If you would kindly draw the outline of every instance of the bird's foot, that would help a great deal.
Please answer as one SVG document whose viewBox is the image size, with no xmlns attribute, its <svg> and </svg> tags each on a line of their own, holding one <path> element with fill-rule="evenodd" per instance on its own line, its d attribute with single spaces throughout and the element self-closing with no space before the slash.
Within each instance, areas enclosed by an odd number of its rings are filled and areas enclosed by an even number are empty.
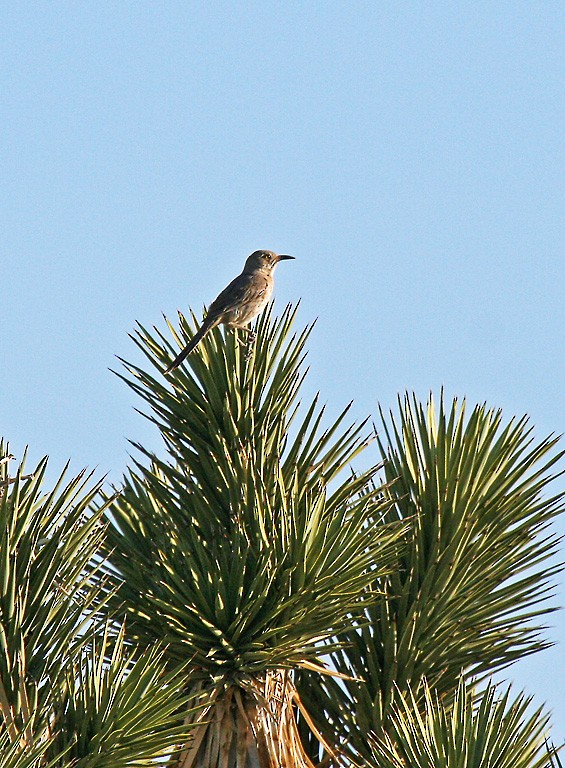
<svg viewBox="0 0 565 768">
<path fill-rule="evenodd" d="M 244 357 L 245 360 L 249 360 L 253 353 L 253 346 L 257 336 L 256 333 L 246 328 L 246 337 L 243 343 L 245 345 L 246 349 Z"/>
</svg>

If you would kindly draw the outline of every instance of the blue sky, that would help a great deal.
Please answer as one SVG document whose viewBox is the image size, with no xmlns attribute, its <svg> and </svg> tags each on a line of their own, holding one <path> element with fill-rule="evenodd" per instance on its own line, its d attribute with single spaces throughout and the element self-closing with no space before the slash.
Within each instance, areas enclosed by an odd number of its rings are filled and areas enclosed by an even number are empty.
<svg viewBox="0 0 565 768">
<path fill-rule="evenodd" d="M 301 299 L 300 323 L 319 318 L 310 342 L 308 394 L 319 389 L 332 414 L 353 398 L 355 418 L 394 406 L 397 393 L 413 389 L 423 399 L 431 389 L 502 407 L 507 416 L 529 414 L 539 436 L 565 432 L 565 333 L 563 123 L 565 10 L 559 2 L 430 2 L 199 3 L 189 2 L 21 2 L 2 5 L 0 159 L 1 369 L 0 430 L 18 456 L 28 443 L 32 462 L 49 453 L 55 471 L 70 457 L 73 471 L 87 465 L 118 480 L 127 463 L 128 438 L 156 444 L 157 437 L 134 411 L 135 397 L 107 368 L 116 367 L 115 355 L 138 359 L 128 335 L 136 322 L 162 325 L 161 314 L 203 307 L 238 273 L 249 252 L 263 247 L 297 256 L 277 269 L 278 306 Z M 508 676 L 553 707 L 556 741 L 565 738 L 565 698 L 562 681 L 565 620 L 552 616 L 554 649 L 514 667 Z"/>
</svg>

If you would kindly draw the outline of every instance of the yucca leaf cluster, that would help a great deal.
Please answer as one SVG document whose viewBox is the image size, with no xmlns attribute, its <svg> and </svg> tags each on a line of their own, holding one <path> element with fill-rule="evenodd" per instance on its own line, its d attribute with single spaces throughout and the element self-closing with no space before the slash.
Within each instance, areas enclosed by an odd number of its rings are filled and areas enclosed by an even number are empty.
<svg viewBox="0 0 565 768">
<path fill-rule="evenodd" d="M 176 374 L 172 385 L 138 367 L 129 366 L 128 382 L 150 406 L 149 416 L 158 426 L 167 446 L 164 458 L 141 448 L 147 462 L 139 461 L 112 506 L 108 539 L 111 585 L 117 590 L 111 601 L 126 608 L 129 634 L 136 640 L 166 641 L 171 658 L 192 660 L 193 668 L 209 679 L 240 679 L 268 669 L 291 667 L 319 658 L 322 641 L 339 642 L 335 639 L 363 610 L 364 593 L 377 573 L 384 574 L 390 567 L 402 533 L 402 523 L 382 524 L 387 501 L 373 484 L 376 466 L 356 476 L 348 469 L 356 454 L 366 446 L 369 435 L 363 426 L 343 426 L 347 408 L 329 429 L 321 429 L 323 411 L 316 400 L 300 415 L 298 395 L 303 376 L 301 365 L 308 332 L 288 338 L 295 312 L 288 308 L 277 321 L 268 312 L 259 322 L 257 343 L 251 354 L 234 335 L 215 330 L 203 341 L 201 354 L 189 357 L 189 365 Z M 168 351 L 166 338 L 155 339 L 141 328 L 136 341 L 156 368 L 165 362 Z"/>
<path fill-rule="evenodd" d="M 28 472 L 23 459 L 14 473 L 10 472 L 11 457 L 7 444 L 0 445 L 0 768 L 113 768 L 147 765 L 159 754 L 171 750 L 178 739 L 188 735 L 178 711 L 189 706 L 180 677 L 166 672 L 161 652 L 146 653 L 141 659 L 125 647 L 124 642 L 97 622 L 105 598 L 100 589 L 100 566 L 102 542 L 105 535 L 104 506 L 99 504 L 102 482 L 83 472 L 68 480 L 66 469 L 51 488 L 45 490 L 46 458 Z"/>
<path fill-rule="evenodd" d="M 478 697 L 476 690 L 461 679 L 456 689 L 452 703 L 447 707 L 437 693 L 431 691 L 426 682 L 422 687 L 422 705 L 411 693 L 399 696 L 398 704 L 391 714 L 390 733 L 380 740 L 372 740 L 373 762 L 383 768 L 548 768 L 554 758 L 557 765 L 558 757 L 547 748 L 544 737 L 549 718 L 540 708 L 532 710 L 532 699 L 521 694 L 512 698 L 510 687 L 501 693 L 490 683 Z"/>
<path fill-rule="evenodd" d="M 460 676 L 478 682 L 524 656 L 547 648 L 539 618 L 554 609 L 548 601 L 559 566 L 554 562 L 559 541 L 549 524 L 563 509 L 563 493 L 551 493 L 562 453 L 555 450 L 557 438 L 536 440 L 526 418 L 503 422 L 502 413 L 479 404 L 467 416 L 465 403 L 454 401 L 448 409 L 441 397 L 438 409 L 431 396 L 426 406 L 409 396 L 399 403 L 399 417 L 382 415 L 382 429 L 378 441 L 384 464 L 383 495 L 390 501 L 385 518 L 409 523 L 407 546 L 401 550 L 396 568 L 374 584 L 380 596 L 366 604 L 366 625 L 346 633 L 348 643 L 331 654 L 336 668 L 349 678 L 340 683 L 304 676 L 304 695 L 319 700 L 323 686 L 328 707 L 319 723 L 336 724 L 333 737 L 347 743 L 352 755 L 369 757 L 364 733 L 387 731 L 400 694 L 424 705 L 424 680 L 445 705 L 454 697 Z"/>
</svg>

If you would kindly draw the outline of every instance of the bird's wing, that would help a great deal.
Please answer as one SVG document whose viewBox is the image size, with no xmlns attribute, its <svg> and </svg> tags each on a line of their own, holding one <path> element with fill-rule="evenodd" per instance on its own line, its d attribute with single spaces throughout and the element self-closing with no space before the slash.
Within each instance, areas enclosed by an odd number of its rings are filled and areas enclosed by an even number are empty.
<svg viewBox="0 0 565 768">
<path fill-rule="evenodd" d="M 250 274 L 240 274 L 224 289 L 212 303 L 209 308 L 207 313 L 207 317 L 217 317 L 233 309 L 242 307 L 251 302 L 257 302 L 265 293 L 268 287 L 268 281 L 262 276 Z"/>
</svg>

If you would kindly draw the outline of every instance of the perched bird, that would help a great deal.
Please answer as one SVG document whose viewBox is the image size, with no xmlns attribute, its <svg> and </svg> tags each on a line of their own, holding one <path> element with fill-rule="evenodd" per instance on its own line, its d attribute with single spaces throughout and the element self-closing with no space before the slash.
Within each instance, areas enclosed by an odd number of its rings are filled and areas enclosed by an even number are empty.
<svg viewBox="0 0 565 768">
<path fill-rule="evenodd" d="M 219 324 L 223 324 L 230 328 L 245 329 L 251 339 L 254 335 L 246 326 L 265 308 L 272 294 L 274 283 L 274 270 L 279 261 L 295 258 L 288 255 L 279 255 L 269 250 L 259 250 L 254 252 L 247 258 L 242 273 L 225 288 L 211 304 L 200 327 L 191 340 L 164 373 L 168 374 L 177 368 L 187 356 L 198 344 L 208 331 Z"/>
</svg>

